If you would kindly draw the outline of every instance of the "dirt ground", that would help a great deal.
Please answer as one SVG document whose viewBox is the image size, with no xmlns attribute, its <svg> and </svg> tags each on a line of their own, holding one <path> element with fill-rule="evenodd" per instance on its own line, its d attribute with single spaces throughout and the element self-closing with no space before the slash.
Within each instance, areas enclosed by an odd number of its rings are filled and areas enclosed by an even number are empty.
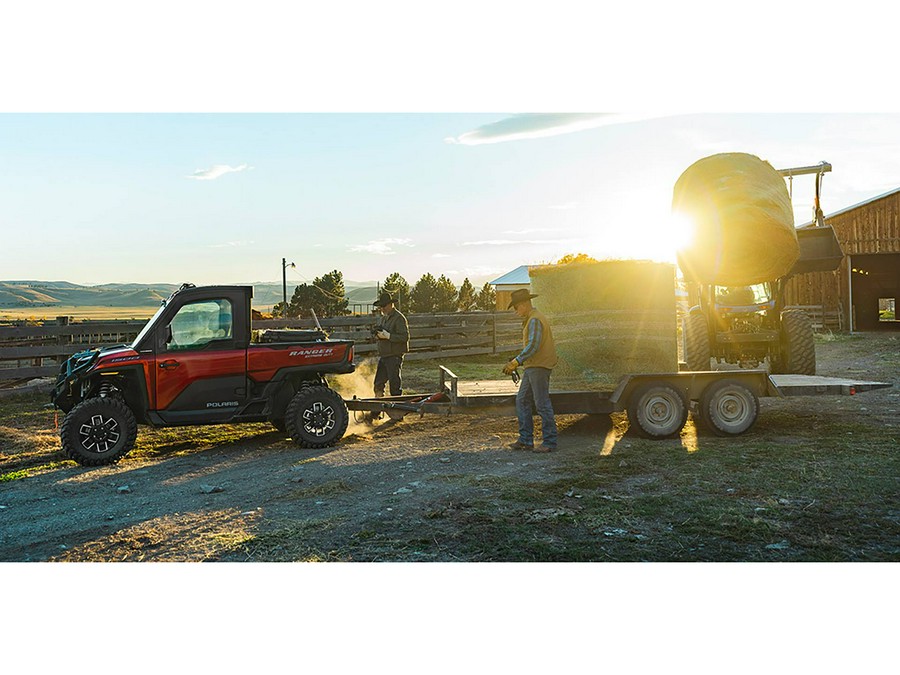
<svg viewBox="0 0 900 675">
<path fill-rule="evenodd" d="M 690 422 L 680 440 L 651 442 L 632 436 L 623 417 L 560 416 L 560 450 L 544 455 L 505 450 L 516 437 L 514 417 L 414 416 L 370 428 L 352 423 L 349 435 L 335 448 L 313 451 L 297 448 L 283 434 L 263 424 L 241 429 L 235 440 L 198 452 L 179 452 L 177 446 L 150 459 L 128 459 L 112 467 L 84 468 L 69 463 L 0 484 L 0 561 L 255 561 L 332 560 L 395 561 L 521 560 L 523 550 L 534 550 L 533 559 L 589 560 L 765 559 L 732 536 L 715 551 L 703 554 L 703 530 L 662 545 L 674 526 L 690 527 L 671 514 L 649 520 L 632 507 L 618 519 L 591 517 L 589 503 L 614 504 L 659 488 L 668 478 L 666 461 L 753 461 L 792 443 L 811 453 L 822 447 L 817 432 L 854 450 L 897 451 L 900 402 L 898 334 L 884 333 L 817 341 L 819 374 L 892 382 L 894 388 L 850 397 L 814 397 L 762 400 L 760 418 L 752 432 L 732 440 L 696 435 Z M 881 478 L 892 482 L 871 547 L 835 555 L 839 559 L 898 559 L 900 524 L 895 475 Z M 692 481 L 710 483 L 726 497 L 749 489 L 739 471 L 712 464 Z M 780 508 L 815 509 L 837 510 L 827 498 L 813 498 L 809 507 L 795 486 L 792 494 L 759 497 L 755 515 Z M 595 541 L 569 545 L 565 535 L 574 518 L 589 525 Z M 787 547 L 771 522 L 759 550 L 774 556 Z M 588 473 L 596 482 L 578 483 Z M 864 429 L 878 430 L 870 439 Z M 501 516 L 506 529 L 496 529 Z"/>
</svg>

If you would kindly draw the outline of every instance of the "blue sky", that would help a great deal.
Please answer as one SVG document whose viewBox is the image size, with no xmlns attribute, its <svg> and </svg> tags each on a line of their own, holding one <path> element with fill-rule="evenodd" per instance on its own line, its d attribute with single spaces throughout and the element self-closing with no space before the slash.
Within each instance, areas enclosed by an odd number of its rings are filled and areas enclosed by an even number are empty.
<svg viewBox="0 0 900 675">
<path fill-rule="evenodd" d="M 831 161 L 835 170 L 824 179 L 823 203 L 826 214 L 900 186 L 900 115 L 819 113 L 687 114 L 526 114 L 500 113 L 144 113 L 9 113 L 0 117 L 0 228 L 13 234 L 0 251 L 0 277 L 7 279 L 60 279 L 79 283 L 162 282 L 226 283 L 279 280 L 282 256 L 298 265 L 288 276 L 298 283 L 338 268 L 349 281 L 378 281 L 397 270 L 412 282 L 427 272 L 483 282 L 519 265 L 553 261 L 568 252 L 584 252 L 596 257 L 665 258 L 673 253 L 668 218 L 672 187 L 683 170 L 699 158 L 719 152 L 750 152 L 779 168 Z M 813 181 L 809 177 L 794 179 L 796 223 L 809 220 Z"/>
</svg>

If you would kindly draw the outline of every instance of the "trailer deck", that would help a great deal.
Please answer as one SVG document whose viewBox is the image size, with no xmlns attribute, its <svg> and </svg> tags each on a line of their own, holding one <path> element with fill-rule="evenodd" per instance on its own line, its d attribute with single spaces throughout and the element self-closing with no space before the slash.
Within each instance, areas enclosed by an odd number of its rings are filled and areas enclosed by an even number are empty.
<svg viewBox="0 0 900 675">
<path fill-rule="evenodd" d="M 892 387 L 891 383 L 842 378 L 801 375 L 770 375 L 766 370 L 728 370 L 624 375 L 614 389 L 590 391 L 551 391 L 550 395 L 555 414 L 606 414 L 625 411 L 640 434 L 650 438 L 664 438 L 676 435 L 685 424 L 689 409 L 716 434 L 727 436 L 744 433 L 755 424 L 759 410 L 758 398 L 827 395 L 849 395 Z M 346 402 L 348 409 L 376 414 L 383 413 L 394 419 L 399 419 L 410 413 L 429 414 L 471 414 L 496 416 L 515 415 L 515 400 L 519 385 L 511 380 L 487 380 L 465 381 L 441 365 L 438 391 L 432 394 L 368 399 L 354 398 Z"/>
</svg>

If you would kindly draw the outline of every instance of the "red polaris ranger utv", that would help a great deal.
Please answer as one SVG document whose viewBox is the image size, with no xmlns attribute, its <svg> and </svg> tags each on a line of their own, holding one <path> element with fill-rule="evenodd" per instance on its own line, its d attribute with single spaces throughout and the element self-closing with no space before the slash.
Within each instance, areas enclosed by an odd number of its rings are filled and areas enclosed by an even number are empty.
<svg viewBox="0 0 900 675">
<path fill-rule="evenodd" d="M 255 422 L 268 422 L 289 434 L 301 447 L 318 448 L 334 445 L 345 433 L 349 418 L 345 402 L 326 383 L 325 374 L 353 373 L 353 341 L 329 340 L 318 330 L 261 331 L 259 341 L 251 344 L 251 286 L 220 286 L 198 287 L 186 283 L 166 300 L 131 345 L 89 350 L 73 355 L 62 365 L 50 400 L 66 414 L 61 429 L 62 447 L 68 457 L 87 467 L 114 463 L 131 450 L 136 440 L 137 424 L 168 426 Z"/>
</svg>

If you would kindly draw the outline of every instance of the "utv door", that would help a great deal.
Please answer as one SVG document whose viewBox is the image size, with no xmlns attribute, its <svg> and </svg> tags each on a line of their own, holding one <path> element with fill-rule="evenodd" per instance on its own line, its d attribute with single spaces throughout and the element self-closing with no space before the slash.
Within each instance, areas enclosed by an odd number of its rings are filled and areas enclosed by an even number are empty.
<svg viewBox="0 0 900 675">
<path fill-rule="evenodd" d="M 235 302 L 230 298 L 219 297 L 208 299 L 199 299 L 182 305 L 168 323 L 162 327 L 157 338 L 156 363 L 156 412 L 165 423 L 174 425 L 228 422 L 243 406 L 247 397 L 246 362 L 246 345 L 237 342 L 235 326 Z"/>
</svg>

